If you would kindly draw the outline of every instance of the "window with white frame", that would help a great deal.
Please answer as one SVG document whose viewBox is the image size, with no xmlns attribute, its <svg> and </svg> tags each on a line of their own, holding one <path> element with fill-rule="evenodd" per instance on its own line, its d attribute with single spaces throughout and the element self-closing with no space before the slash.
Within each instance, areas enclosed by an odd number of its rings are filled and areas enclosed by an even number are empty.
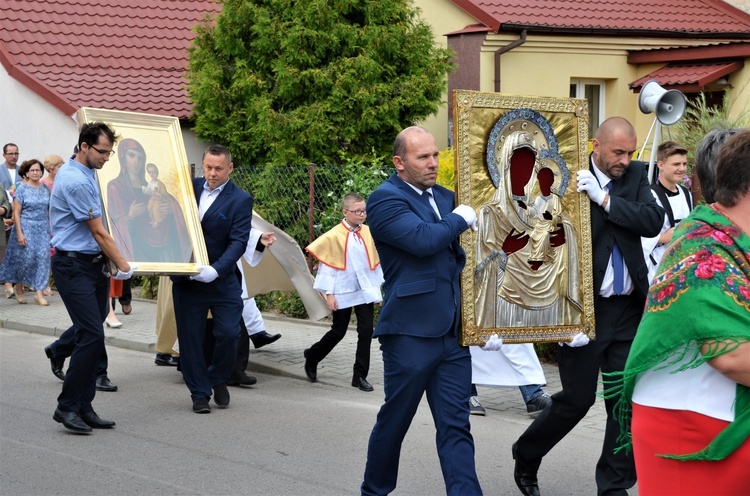
<svg viewBox="0 0 750 496">
<path fill-rule="evenodd" d="M 605 86 L 604 81 L 598 80 L 571 80 L 570 85 L 570 97 L 585 99 L 588 101 L 589 121 L 589 139 L 593 139 L 595 133 L 601 123 L 604 119 L 604 96 Z"/>
</svg>

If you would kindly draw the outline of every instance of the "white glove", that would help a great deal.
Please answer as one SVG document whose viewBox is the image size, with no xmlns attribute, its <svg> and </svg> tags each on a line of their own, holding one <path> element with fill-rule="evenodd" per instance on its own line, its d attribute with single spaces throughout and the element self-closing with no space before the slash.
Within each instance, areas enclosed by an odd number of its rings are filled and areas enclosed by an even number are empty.
<svg viewBox="0 0 750 496">
<path fill-rule="evenodd" d="M 499 351 L 503 344 L 503 340 L 496 334 L 492 334 L 492 335 L 485 345 L 480 347 L 484 351 Z"/>
<path fill-rule="evenodd" d="M 477 221 L 477 217 L 476 213 L 473 208 L 467 205 L 463 204 L 455 208 L 452 213 L 460 215 L 466 222 L 473 231 L 478 231 Z"/>
<path fill-rule="evenodd" d="M 589 337 L 581 332 L 577 333 L 570 342 L 559 343 L 560 346 L 565 345 L 576 348 L 581 347 L 587 345 L 590 341 Z"/>
<path fill-rule="evenodd" d="M 218 274 L 216 270 L 212 266 L 208 265 L 196 267 L 202 271 L 198 274 L 190 276 L 188 279 L 204 283 L 209 283 L 213 281 L 218 278 Z"/>
<path fill-rule="evenodd" d="M 601 187 L 593 174 L 590 170 L 579 170 L 577 173 L 578 188 L 577 189 L 578 192 L 586 192 L 591 200 L 600 205 L 601 205 L 604 200 L 606 193 Z"/>
<path fill-rule="evenodd" d="M 123 272 L 118 269 L 116 273 L 112 277 L 116 280 L 125 280 L 130 279 L 133 275 L 138 266 L 133 264 L 130 264 L 130 270 L 127 272 Z"/>
</svg>

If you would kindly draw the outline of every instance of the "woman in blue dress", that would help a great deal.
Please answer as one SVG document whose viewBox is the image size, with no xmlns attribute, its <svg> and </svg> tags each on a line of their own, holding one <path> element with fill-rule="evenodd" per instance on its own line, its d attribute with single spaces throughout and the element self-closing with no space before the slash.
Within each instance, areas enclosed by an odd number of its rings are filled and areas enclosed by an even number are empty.
<svg viewBox="0 0 750 496">
<path fill-rule="evenodd" d="M 26 179 L 16 190 L 12 210 L 15 224 L 10 236 L 5 256 L 0 267 L 0 281 L 15 281 L 15 295 L 18 303 L 25 304 L 26 299 L 23 293 L 23 285 L 30 287 L 35 293 L 34 300 L 37 305 L 48 306 L 42 292 L 47 285 L 50 271 L 50 237 L 49 208 L 50 192 L 48 187 L 40 182 L 43 174 L 43 166 L 36 158 L 24 162 L 18 172 Z"/>
</svg>

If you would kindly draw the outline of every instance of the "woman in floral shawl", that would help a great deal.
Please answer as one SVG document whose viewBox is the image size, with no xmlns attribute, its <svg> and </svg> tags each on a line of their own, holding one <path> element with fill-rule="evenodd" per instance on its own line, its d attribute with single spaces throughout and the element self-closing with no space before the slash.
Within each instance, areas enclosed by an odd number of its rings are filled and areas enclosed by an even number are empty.
<svg viewBox="0 0 750 496">
<path fill-rule="evenodd" d="M 715 204 L 697 207 L 675 230 L 674 241 L 665 254 L 649 293 L 646 309 L 623 373 L 604 378 L 621 385 L 610 394 L 621 397 L 614 408 L 622 426 L 622 449 L 634 449 L 640 496 L 659 495 L 747 495 L 750 489 L 750 315 L 750 130 L 739 132 L 724 144 L 718 159 Z"/>
</svg>

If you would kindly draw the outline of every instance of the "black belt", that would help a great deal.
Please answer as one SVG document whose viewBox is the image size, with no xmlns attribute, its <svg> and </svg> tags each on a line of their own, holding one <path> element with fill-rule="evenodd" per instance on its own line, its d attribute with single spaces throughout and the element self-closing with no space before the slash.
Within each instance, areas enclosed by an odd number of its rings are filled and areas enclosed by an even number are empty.
<svg viewBox="0 0 750 496">
<path fill-rule="evenodd" d="M 55 249 L 55 254 L 58 255 L 83 260 L 92 263 L 101 263 L 104 259 L 102 253 L 94 254 L 89 254 L 73 251 L 67 251 Z"/>
</svg>

